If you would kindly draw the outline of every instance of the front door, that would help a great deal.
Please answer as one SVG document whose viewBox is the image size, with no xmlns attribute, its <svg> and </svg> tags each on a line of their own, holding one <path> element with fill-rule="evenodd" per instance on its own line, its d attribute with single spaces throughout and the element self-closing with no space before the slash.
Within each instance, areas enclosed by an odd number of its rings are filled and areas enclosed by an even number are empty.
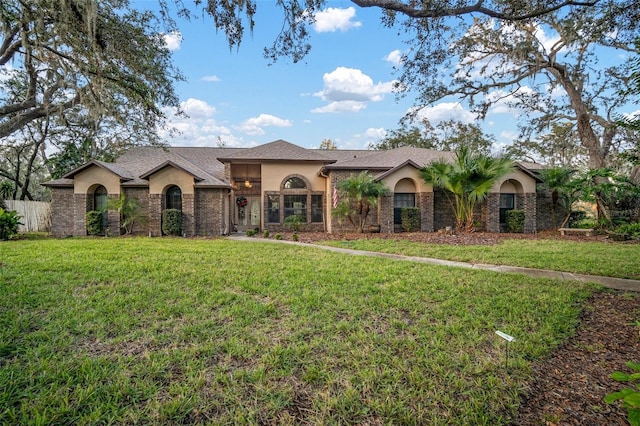
<svg viewBox="0 0 640 426">
<path fill-rule="evenodd" d="M 246 197 L 246 205 L 242 206 L 236 205 L 236 223 L 238 232 L 243 232 L 247 230 L 252 230 L 256 228 L 260 228 L 261 208 L 260 197 Z"/>
</svg>

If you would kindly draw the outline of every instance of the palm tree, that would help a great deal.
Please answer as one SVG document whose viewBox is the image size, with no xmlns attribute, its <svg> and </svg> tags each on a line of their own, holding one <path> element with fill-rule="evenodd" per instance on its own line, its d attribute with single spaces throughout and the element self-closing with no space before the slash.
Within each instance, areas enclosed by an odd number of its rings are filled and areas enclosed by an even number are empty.
<svg viewBox="0 0 640 426">
<path fill-rule="evenodd" d="M 376 207 L 379 197 L 389 194 L 389 190 L 384 183 L 376 181 L 372 175 L 365 171 L 357 175 L 353 175 L 341 181 L 337 185 L 341 200 L 337 207 L 334 209 L 333 214 L 338 217 L 346 217 L 357 232 L 363 232 L 366 221 L 371 208 Z"/>
<path fill-rule="evenodd" d="M 479 153 L 472 154 L 468 148 L 464 146 L 457 150 L 453 161 L 443 159 L 432 162 L 421 169 L 421 175 L 425 182 L 431 184 L 435 187 L 444 189 L 453 196 L 453 200 L 450 199 L 456 219 L 456 227 L 458 231 L 474 232 L 474 210 L 477 204 L 487 198 L 490 190 L 500 178 L 513 170 L 514 164 L 508 157 L 494 157 Z"/>
<path fill-rule="evenodd" d="M 552 206 L 551 211 L 553 227 L 557 229 L 557 212 L 558 206 L 562 203 L 566 205 L 568 200 L 568 196 L 571 191 L 571 186 L 573 175 L 575 170 L 565 167 L 556 167 L 554 168 L 543 169 L 539 171 L 539 176 L 542 181 L 541 186 L 551 192 L 552 202 Z"/>
</svg>

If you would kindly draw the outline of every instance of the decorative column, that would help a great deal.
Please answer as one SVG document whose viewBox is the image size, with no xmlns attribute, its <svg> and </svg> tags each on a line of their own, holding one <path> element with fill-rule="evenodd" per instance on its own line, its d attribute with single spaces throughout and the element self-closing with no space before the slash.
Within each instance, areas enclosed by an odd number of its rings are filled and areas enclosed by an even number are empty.
<svg viewBox="0 0 640 426">
<path fill-rule="evenodd" d="M 182 208 L 183 226 L 182 224 L 183 234 L 187 237 L 191 237 L 195 235 L 195 198 L 194 194 L 188 194 L 182 193 Z"/>
<path fill-rule="evenodd" d="M 74 193 L 73 196 L 73 236 L 87 236 L 86 223 L 86 213 L 89 209 L 88 202 L 88 198 L 86 194 Z"/>
<path fill-rule="evenodd" d="M 149 194 L 148 221 L 149 235 L 156 237 L 162 235 L 161 223 L 162 203 L 162 194 Z"/>
<path fill-rule="evenodd" d="M 394 229 L 393 204 L 393 195 L 388 195 L 386 196 L 381 196 L 378 205 L 378 216 L 380 227 L 380 233 L 393 233 Z"/>
<path fill-rule="evenodd" d="M 434 192 L 417 193 L 417 203 L 419 210 L 420 208 L 421 222 L 421 232 L 434 232 Z"/>
<path fill-rule="evenodd" d="M 488 196 L 486 201 L 487 205 L 487 219 L 486 228 L 488 232 L 500 233 L 500 193 L 490 193 Z"/>
<path fill-rule="evenodd" d="M 525 216 L 524 233 L 537 233 L 537 208 L 536 210 L 537 200 L 536 193 L 525 193 L 524 196 L 524 206 Z"/>
</svg>

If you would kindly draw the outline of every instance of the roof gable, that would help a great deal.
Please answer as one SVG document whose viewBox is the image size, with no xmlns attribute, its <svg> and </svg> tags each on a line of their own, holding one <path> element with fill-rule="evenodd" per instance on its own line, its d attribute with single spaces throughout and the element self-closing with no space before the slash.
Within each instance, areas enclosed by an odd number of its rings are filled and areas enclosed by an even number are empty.
<svg viewBox="0 0 640 426">
<path fill-rule="evenodd" d="M 306 161 L 328 163 L 336 161 L 316 151 L 307 149 L 283 140 L 277 140 L 266 144 L 233 152 L 231 156 L 223 156 L 218 158 L 219 161 L 229 162 L 248 161 Z"/>
<path fill-rule="evenodd" d="M 150 170 L 140 176 L 141 179 L 148 179 L 152 175 L 168 167 L 173 167 L 177 169 L 185 172 L 193 176 L 196 181 L 201 181 L 205 179 L 198 175 L 192 170 L 187 167 L 182 166 L 171 160 L 167 160 Z"/>
<path fill-rule="evenodd" d="M 129 172 L 124 168 L 117 165 L 113 163 L 109 163 L 97 160 L 92 160 L 69 172 L 62 177 L 65 179 L 73 179 L 77 174 L 82 172 L 92 167 L 98 167 L 106 170 L 114 174 L 119 177 L 121 181 L 128 181 L 133 179 Z"/>
</svg>

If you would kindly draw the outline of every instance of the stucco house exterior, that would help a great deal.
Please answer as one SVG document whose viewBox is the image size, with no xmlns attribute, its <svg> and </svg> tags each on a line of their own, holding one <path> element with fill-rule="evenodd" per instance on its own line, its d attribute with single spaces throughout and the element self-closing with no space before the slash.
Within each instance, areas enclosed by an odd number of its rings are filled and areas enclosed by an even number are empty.
<svg viewBox="0 0 640 426">
<path fill-rule="evenodd" d="M 52 192 L 52 234 L 56 236 L 87 235 L 85 219 L 87 211 L 105 208 L 108 199 L 117 199 L 121 194 L 136 198 L 145 210 L 148 218 L 146 225 L 134 227 L 133 233 L 152 236 L 162 236 L 162 211 L 168 207 L 182 210 L 184 236 L 214 236 L 227 234 L 233 230 L 266 229 L 276 232 L 284 230 L 285 217 L 295 214 L 305 217 L 307 231 L 342 232 L 351 230 L 347 223 L 341 224 L 331 215 L 334 189 L 339 180 L 367 170 L 390 189 L 390 194 L 380 199 L 376 211 L 370 213 L 368 223 L 380 226 L 380 232 L 387 233 L 401 232 L 397 211 L 403 206 L 419 207 L 421 219 L 421 232 L 433 232 L 455 224 L 446 194 L 425 183 L 420 177 L 419 169 L 433 160 L 452 157 L 453 153 L 408 147 L 384 151 L 362 150 L 330 150 L 306 149 L 281 139 L 252 148 L 189 147 L 156 148 L 152 147 L 135 147 L 111 163 L 93 160 L 68 173 L 62 178 L 44 183 Z M 515 208 L 525 210 L 525 232 L 536 232 L 547 223 L 545 197 L 536 192 L 535 166 L 519 162 L 516 169 L 497 183 L 477 213 L 481 231 L 499 232 L 504 226 L 504 211 Z M 120 228 L 120 218 L 117 212 L 109 210 L 104 221 L 112 233 Z"/>
</svg>

